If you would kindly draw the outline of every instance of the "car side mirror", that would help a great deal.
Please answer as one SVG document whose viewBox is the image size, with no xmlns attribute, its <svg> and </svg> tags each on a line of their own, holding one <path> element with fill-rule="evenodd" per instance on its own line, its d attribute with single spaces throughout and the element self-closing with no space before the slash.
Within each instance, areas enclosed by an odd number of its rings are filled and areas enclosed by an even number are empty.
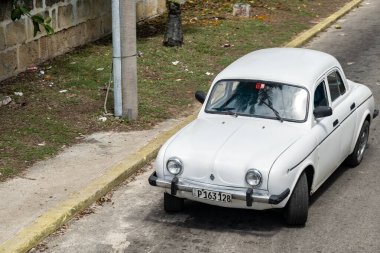
<svg viewBox="0 0 380 253">
<path fill-rule="evenodd" d="M 206 94 L 202 91 L 196 91 L 195 96 L 195 97 L 197 100 L 198 101 L 202 104 L 204 103 L 206 96 Z"/>
<path fill-rule="evenodd" d="M 313 113 L 315 117 L 316 118 L 320 118 L 327 117 L 332 115 L 332 108 L 328 106 L 319 106 L 314 109 Z"/>
</svg>

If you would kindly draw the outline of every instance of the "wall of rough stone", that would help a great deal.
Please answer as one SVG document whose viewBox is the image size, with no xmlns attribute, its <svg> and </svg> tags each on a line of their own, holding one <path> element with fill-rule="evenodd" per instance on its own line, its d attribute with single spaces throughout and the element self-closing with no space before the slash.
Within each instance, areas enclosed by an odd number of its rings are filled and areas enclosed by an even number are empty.
<svg viewBox="0 0 380 253">
<path fill-rule="evenodd" d="M 12 4 L 12 0 L 0 0 L 0 81 L 25 70 L 29 67 L 69 51 L 76 47 L 98 39 L 111 33 L 112 29 L 111 4 L 112 0 L 33 0 L 32 14 L 38 13 L 52 17 L 52 25 L 55 31 L 54 35 L 48 36 L 44 33 L 40 33 L 33 37 L 33 26 L 31 21 L 25 17 L 14 23 L 10 18 Z M 166 10 L 165 0 L 136 0 L 136 12 L 138 21 L 161 14 Z"/>
</svg>

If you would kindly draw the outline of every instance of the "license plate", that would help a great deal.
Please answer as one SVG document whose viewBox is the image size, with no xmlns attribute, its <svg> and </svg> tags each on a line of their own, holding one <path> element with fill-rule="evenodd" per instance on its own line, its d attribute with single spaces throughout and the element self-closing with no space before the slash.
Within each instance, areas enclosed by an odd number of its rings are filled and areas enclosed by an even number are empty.
<svg viewBox="0 0 380 253">
<path fill-rule="evenodd" d="M 227 193 L 212 191 L 202 189 L 198 189 L 194 188 L 193 191 L 193 196 L 197 198 L 212 200 L 213 201 L 228 202 L 228 203 L 232 201 L 232 195 Z"/>
</svg>

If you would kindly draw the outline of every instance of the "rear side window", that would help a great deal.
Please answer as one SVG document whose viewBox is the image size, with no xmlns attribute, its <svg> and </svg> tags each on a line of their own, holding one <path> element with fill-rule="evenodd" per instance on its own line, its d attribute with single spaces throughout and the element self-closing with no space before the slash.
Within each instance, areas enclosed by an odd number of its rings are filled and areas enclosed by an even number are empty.
<svg viewBox="0 0 380 253">
<path fill-rule="evenodd" d="M 331 98 L 332 101 L 336 100 L 339 96 L 343 95 L 346 91 L 344 84 L 340 75 L 339 72 L 335 71 L 330 74 L 327 77 L 329 87 Z"/>
</svg>

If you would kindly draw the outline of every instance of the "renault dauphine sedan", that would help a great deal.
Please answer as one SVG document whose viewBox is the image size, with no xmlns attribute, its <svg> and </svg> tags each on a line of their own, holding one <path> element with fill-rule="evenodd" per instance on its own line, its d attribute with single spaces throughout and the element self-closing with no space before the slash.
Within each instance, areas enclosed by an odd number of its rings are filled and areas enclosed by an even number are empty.
<svg viewBox="0 0 380 253">
<path fill-rule="evenodd" d="M 169 212 L 181 211 L 185 199 L 226 207 L 261 210 L 275 208 L 283 208 L 287 225 L 303 225 L 307 222 L 309 198 L 339 166 L 343 161 L 352 166 L 359 166 L 367 147 L 370 125 L 378 113 L 371 90 L 364 85 L 347 80 L 339 62 L 331 55 L 317 51 L 305 49 L 275 48 L 255 51 L 237 60 L 217 75 L 207 95 L 198 91 L 195 96 L 203 105 L 196 119 L 170 138 L 161 148 L 155 162 L 155 172 L 148 178 L 151 185 L 164 188 L 164 209 Z"/>
</svg>

